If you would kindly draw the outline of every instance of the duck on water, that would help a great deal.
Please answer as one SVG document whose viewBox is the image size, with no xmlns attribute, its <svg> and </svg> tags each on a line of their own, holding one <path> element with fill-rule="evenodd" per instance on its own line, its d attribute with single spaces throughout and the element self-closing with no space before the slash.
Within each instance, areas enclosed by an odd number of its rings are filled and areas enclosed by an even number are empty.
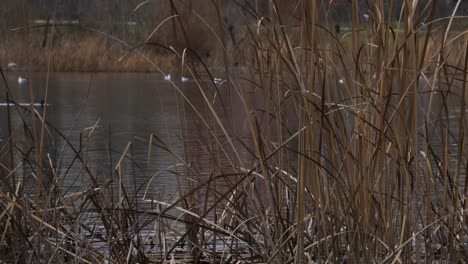
<svg viewBox="0 0 468 264">
<path fill-rule="evenodd" d="M 169 81 L 173 80 L 172 79 L 172 77 L 170 73 L 164 75 L 164 80 Z M 189 78 L 185 76 L 181 76 L 181 79 L 179 79 L 183 82 L 185 82 L 189 81 Z"/>
<path fill-rule="evenodd" d="M 18 84 L 22 85 L 27 84 L 28 80 L 28 78 L 20 76 L 18 78 Z"/>
<path fill-rule="evenodd" d="M 11 106 L 16 105 L 26 107 L 28 107 L 32 105 L 34 106 L 38 106 L 42 107 L 46 106 L 50 106 L 50 104 L 46 104 L 44 99 L 43 99 L 38 103 L 20 103 L 14 102 L 4 103 L 0 103 L 0 107 Z"/>
</svg>

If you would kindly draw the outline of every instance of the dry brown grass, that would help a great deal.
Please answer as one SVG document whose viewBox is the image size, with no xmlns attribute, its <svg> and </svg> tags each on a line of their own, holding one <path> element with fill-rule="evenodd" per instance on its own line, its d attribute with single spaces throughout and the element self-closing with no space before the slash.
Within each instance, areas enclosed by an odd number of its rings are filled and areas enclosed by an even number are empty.
<svg viewBox="0 0 468 264">
<path fill-rule="evenodd" d="M 52 71 L 96 72 L 148 72 L 154 70 L 146 59 L 133 52 L 129 52 L 129 48 L 109 39 L 105 36 L 96 34 L 82 33 L 84 34 L 66 34 L 61 37 L 54 38 L 50 55 Z M 48 47 L 42 47 L 39 36 L 34 34 L 27 38 L 19 34 L 19 36 L 14 36 L 7 41 L 1 44 L 1 54 L 4 64 L 11 61 L 15 62 L 25 69 L 27 65 L 31 65 L 31 71 L 46 71 L 49 58 L 49 52 Z M 153 62 L 170 70 L 170 63 L 172 60 L 170 54 L 160 52 L 156 52 L 147 47 L 146 49 L 140 48 Z M 29 57 L 25 51 L 29 51 Z"/>
<path fill-rule="evenodd" d="M 179 35 L 175 43 L 163 44 L 162 40 L 157 38 L 143 39 L 133 45 L 107 35 L 103 32 L 84 29 L 78 30 L 79 33 L 73 32 L 67 32 L 54 35 L 50 50 L 48 42 L 44 42 L 42 33 L 27 33 L 25 28 L 9 34 L 7 39 L 0 43 L 0 57 L 4 66 L 9 62 L 16 62 L 24 72 L 29 66 L 31 71 L 46 71 L 50 58 L 51 71 L 63 72 L 157 72 L 153 65 L 157 65 L 168 72 L 173 71 L 180 67 L 180 62 L 172 51 L 181 52 L 188 45 L 186 40 Z M 200 30 L 195 27 L 190 32 L 189 45 L 203 60 L 214 68 L 220 66 L 220 50 L 210 49 L 210 42 L 201 41 L 206 35 L 206 30 Z M 8 68 L 3 67 L 6 71 Z"/>
<path fill-rule="evenodd" d="M 226 40 L 227 35 L 212 31 L 215 44 L 223 51 L 225 83 L 220 87 L 197 76 L 211 75 L 210 67 L 189 51 L 174 50 L 175 62 L 196 79 L 189 94 L 172 82 L 177 94 L 183 153 L 178 153 L 154 135 L 148 137 L 148 157 L 156 150 L 163 151 L 174 159 L 170 170 L 179 183 L 177 199 L 170 203 L 152 196 L 138 201 L 121 182 L 123 159 L 132 160 L 132 143 L 128 144 L 108 175 L 109 182 L 100 183 L 84 161 L 82 147 L 66 142 L 83 170 L 82 176 L 90 180 L 90 188 L 71 197 L 67 194 L 50 192 L 48 197 L 39 185 L 35 201 L 30 200 L 11 175 L 15 172 L 14 148 L 15 136 L 10 134 L 4 146 L 7 160 L 2 167 L 5 180 L 2 193 L 0 230 L 6 239 L 2 249 L 6 260 L 20 261 L 37 257 L 53 261 L 74 260 L 124 262 L 149 261 L 144 246 L 155 242 L 161 248 L 157 252 L 159 261 L 169 261 L 181 246 L 192 261 L 209 260 L 269 263 L 432 263 L 436 262 L 463 263 L 468 260 L 468 181 L 466 174 L 468 155 L 467 125 L 468 45 L 465 32 L 452 32 L 445 37 L 445 27 L 426 27 L 411 11 L 412 1 L 405 0 L 405 12 L 395 29 L 391 20 L 376 16 L 363 26 L 357 1 L 353 1 L 351 31 L 339 37 L 334 36 L 332 23 L 327 24 L 322 19 L 324 10 L 317 1 L 300 1 L 296 11 L 301 13 L 296 24 L 285 24 L 289 19 L 275 9 L 274 0 L 268 17 L 259 17 L 251 7 L 242 6 L 246 18 L 245 74 L 237 76 L 231 68 L 235 58 Z M 45 139 L 29 132 L 31 147 L 38 155 L 28 157 L 31 169 L 37 173 L 38 183 L 54 179 L 54 162 L 37 149 Z M 197 153 L 192 152 L 191 140 L 194 135 L 207 157 L 211 172 L 203 176 L 197 169 Z M 89 227 L 80 220 L 95 211 L 104 228 L 99 237 L 92 233 L 91 238 L 80 231 Z M 145 225 L 153 227 L 154 237 L 145 239 L 140 232 Z M 384 14 L 383 1 L 374 1 L 373 14 Z M 157 68 L 162 66 L 143 51 L 138 55 Z M 104 243 L 106 250 L 88 246 L 92 238 Z M 198 131 L 189 131 L 189 118 L 197 120 Z M 138 226 L 136 218 L 151 215 L 144 226 Z M 174 221 L 184 224 L 182 230 L 170 229 Z M 25 118 L 25 127 L 34 131 L 34 122 Z M 220 13 L 219 2 L 213 2 L 212 12 Z M 90 41 L 90 45 L 102 46 L 99 39 Z M 220 89 L 226 89 L 227 99 L 220 96 Z M 169 235 L 178 241 L 168 246 Z M 215 248 L 216 241 L 221 241 L 222 248 Z M 150 209 L 139 207 L 142 203 L 150 205 Z M 218 15 L 218 26 L 225 22 Z M 50 126 L 43 122 L 38 124 L 43 128 Z M 31 120 L 37 114 L 30 111 Z M 90 50 L 78 48 L 85 54 Z M 185 116 L 189 109 L 193 116 Z"/>
</svg>

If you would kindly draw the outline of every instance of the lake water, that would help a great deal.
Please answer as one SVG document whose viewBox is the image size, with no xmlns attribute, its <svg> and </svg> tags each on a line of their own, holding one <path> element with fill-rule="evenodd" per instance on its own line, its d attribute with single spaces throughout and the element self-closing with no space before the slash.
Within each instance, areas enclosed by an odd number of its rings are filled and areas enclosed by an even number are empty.
<svg viewBox="0 0 468 264">
<path fill-rule="evenodd" d="M 75 149 L 79 149 L 81 136 L 85 161 L 99 181 L 103 182 L 115 176 L 115 166 L 127 144 L 132 143 L 122 164 L 121 169 L 122 180 L 131 189 L 138 189 L 140 196 L 147 190 L 152 194 L 169 200 L 175 197 L 177 192 L 177 175 L 185 175 L 186 171 L 181 164 L 185 155 L 190 158 L 192 173 L 206 180 L 216 168 L 207 145 L 222 146 L 226 152 L 219 151 L 226 166 L 233 165 L 229 157 L 235 160 L 229 141 L 219 128 L 211 133 L 217 134 L 217 143 L 206 129 L 206 123 L 212 127 L 217 127 L 215 119 L 202 119 L 200 115 L 206 117 L 209 111 L 199 90 L 193 81 L 177 82 L 178 90 L 160 74 L 128 74 L 124 73 L 108 74 L 77 74 L 53 73 L 49 81 L 47 119 L 50 125 L 65 135 Z M 215 96 L 215 85 L 208 81 L 202 85 L 209 99 L 216 102 L 215 109 L 230 135 L 235 135 L 247 146 L 251 145 L 248 128 L 240 101 L 226 89 L 226 82 L 217 87 L 220 94 Z M 74 153 L 59 135 L 51 130 L 47 137 L 48 146 L 47 151 L 57 163 L 57 174 L 65 191 L 77 191 L 84 186 L 90 186 L 89 178 L 80 163 L 74 159 Z M 30 100 L 28 89 L 30 85 L 35 97 L 35 109 L 42 113 L 41 101 L 46 88 L 46 76 L 42 74 L 31 75 L 27 84 L 18 84 L 18 73 L 8 72 L 7 77 L 12 96 L 16 102 L 27 105 Z M 22 110 L 17 111 L 12 108 L 14 135 L 24 134 L 20 113 L 28 119 L 31 115 Z M 0 108 L 1 121 L 0 134 L 2 139 L 7 138 L 6 107 Z M 247 104 L 254 109 L 259 103 L 259 96 L 255 96 L 255 89 L 245 88 L 245 92 L 250 93 Z M 242 161 L 247 168 L 253 163 L 252 155 L 247 153 L 244 147 L 237 146 L 241 152 Z M 152 134 L 164 143 L 164 150 L 153 145 L 149 154 L 149 141 Z M 34 187 L 35 179 L 25 176 L 24 181 L 26 186 Z M 184 103 L 180 93 L 190 100 L 191 104 Z M 456 137 L 458 130 L 456 126 L 450 128 Z M 453 116 L 458 117 L 457 108 L 452 108 Z M 1 94 L 5 97 L 6 89 L 2 85 Z"/>
<path fill-rule="evenodd" d="M 216 85 L 207 81 L 202 86 L 210 101 L 215 102 L 215 110 L 230 136 L 226 137 L 216 124 L 217 120 L 204 118 L 211 115 L 200 92 L 193 81 L 177 82 L 178 90 L 160 74 L 61 74 L 52 74 L 48 84 L 47 121 L 50 125 L 47 140 L 46 152 L 56 164 L 58 181 L 64 193 L 78 192 L 91 187 L 92 183 L 82 164 L 74 158 L 76 154 L 58 133 L 53 131 L 52 126 L 62 133 L 77 151 L 82 146 L 81 154 L 92 174 L 101 183 L 112 179 L 113 190 L 118 191 L 120 179 L 131 193 L 136 190 L 139 198 L 154 199 L 170 203 L 178 197 L 179 185 L 183 188 L 190 182 L 197 184 L 208 182 L 213 172 L 221 172 L 226 176 L 215 182 L 217 194 L 231 194 L 236 177 L 229 178 L 229 166 L 252 168 L 254 162 L 253 155 L 247 152 L 246 147 L 253 148 L 244 112 L 238 97 L 230 93 L 224 83 L 218 87 L 219 93 L 215 97 Z M 31 88 L 36 98 L 34 109 L 40 113 L 45 109 L 41 104 L 46 85 L 45 75 L 39 74 L 30 77 L 27 84 L 18 84 L 18 76 L 8 72 L 7 77 L 12 97 L 19 105 L 28 108 L 30 100 L 28 88 Z M 22 152 L 30 151 L 31 142 L 24 142 L 25 131 L 21 116 L 30 124 L 30 114 L 24 109 L 11 107 L 14 141 Z M 17 168 L 17 177 L 20 177 L 27 193 L 34 195 L 35 180 L 31 168 L 35 165 L 20 160 L 17 154 L 15 163 L 24 165 Z M 456 154 L 458 133 L 457 120 L 461 110 L 455 106 L 449 106 L 450 129 L 453 137 L 449 146 L 451 155 Z M 4 98 L 0 107 L 0 135 L 2 150 L 2 159 L 7 159 L 7 115 Z M 243 87 L 250 110 L 263 107 L 255 89 L 246 82 Z M 87 225 L 103 229 L 97 214 L 89 213 Z M 436 130 L 432 130 L 434 142 L 432 146 L 436 153 L 442 152 Z M 119 170 L 120 174 L 116 174 L 116 165 L 129 142 L 131 144 Z M 236 159 L 229 143 L 234 140 L 241 159 Z M 148 223 L 156 216 L 144 216 L 139 220 Z M 151 140 L 162 147 L 149 144 L 151 134 L 156 136 Z M 184 167 L 182 160 L 188 160 L 189 171 Z M 173 230 L 183 230 L 182 224 L 178 223 Z M 0 90 L 3 97 L 7 92 L 3 85 Z M 186 181 L 186 175 L 191 175 L 193 181 Z M 148 235 L 152 232 L 152 225 L 148 225 Z M 190 105 L 182 98 L 181 93 L 189 100 Z M 433 169 L 437 172 L 437 164 L 432 164 Z M 462 168 L 461 174 L 466 176 L 466 170 Z M 178 216 L 180 212 L 171 212 L 173 216 Z M 261 192 L 262 184 L 255 187 Z M 208 132 L 207 125 L 215 129 Z M 30 160 L 34 160 L 33 154 L 29 153 Z M 153 204 L 143 203 L 152 208 Z M 212 161 L 218 159 L 221 164 Z M 214 159 L 212 155 L 221 156 Z M 201 200 L 207 197 L 197 197 Z M 423 107 L 420 114 L 424 113 Z"/>
<path fill-rule="evenodd" d="M 183 101 L 174 86 L 159 74 L 60 74 L 51 74 L 49 82 L 47 116 L 47 121 L 59 131 L 66 135 L 75 148 L 79 150 L 80 138 L 85 143 L 84 156 L 94 175 L 102 182 L 110 178 L 113 173 L 115 166 L 127 144 L 131 142 L 131 147 L 127 153 L 127 157 L 132 157 L 134 162 L 124 158 L 121 168 L 121 174 L 125 183 L 132 189 L 144 190 L 148 187 L 148 192 L 170 199 L 176 195 L 177 172 L 182 174 L 183 166 L 173 166 L 182 162 L 173 157 L 184 158 L 184 141 L 193 162 L 192 166 L 197 174 L 208 176 L 209 171 L 213 169 L 209 153 L 202 142 L 200 131 L 205 131 L 203 121 L 193 109 L 194 106 L 203 115 L 208 109 L 204 106 L 203 99 L 193 81 L 176 82 L 181 91 L 191 102 L 193 107 Z M 51 133 L 47 135 L 48 151 L 58 161 L 57 172 L 65 190 L 78 191 L 81 187 L 90 185 L 89 179 L 78 161 L 73 162 L 74 154 L 70 147 L 66 145 L 61 137 L 50 128 Z M 28 84 L 33 89 L 36 104 L 35 109 L 42 113 L 41 101 L 45 92 L 46 76 L 42 74 L 31 76 L 27 84 L 18 84 L 16 75 L 10 72 L 7 76 L 12 96 L 16 102 L 27 106 L 30 101 Z M 229 105 L 225 102 L 225 111 L 218 110 L 223 123 L 227 120 L 241 131 L 245 121 L 240 114 L 232 118 L 226 118 Z M 152 134 L 158 137 L 174 155 L 154 146 L 148 156 L 149 141 Z M 24 134 L 20 114 L 12 107 L 15 134 Z M 4 105 L 0 110 L 2 126 L 0 132 L 3 138 L 7 137 L 6 108 Z M 221 84 L 219 88 L 220 95 L 209 99 L 219 101 L 219 98 L 228 98 L 226 89 L 221 89 L 227 84 Z M 207 81 L 205 89 L 212 95 L 215 90 L 214 84 Z M 34 186 L 34 179 L 25 177 L 25 185 Z M 18 111 L 28 119 L 31 115 L 22 110 Z M 228 146 L 226 139 L 221 136 L 221 144 Z M 2 95 L 6 95 L 6 90 L 2 86 Z M 75 165 L 68 169 L 70 163 Z M 96 129 L 91 128 L 97 124 Z"/>
</svg>

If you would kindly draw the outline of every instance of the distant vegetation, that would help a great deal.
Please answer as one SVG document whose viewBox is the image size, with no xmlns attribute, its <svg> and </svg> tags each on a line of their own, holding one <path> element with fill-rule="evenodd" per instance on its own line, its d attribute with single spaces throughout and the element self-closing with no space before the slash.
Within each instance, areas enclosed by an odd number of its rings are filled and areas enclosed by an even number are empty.
<svg viewBox="0 0 468 264">
<path fill-rule="evenodd" d="M 54 21 L 78 19 L 80 26 L 36 26 L 30 6 L 40 1 L 15 1 L 25 22 L 8 23 L 9 27 L 30 26 L 7 34 L 2 50 L 2 70 L 11 58 L 29 67 L 45 70 L 49 58 L 51 69 L 106 70 L 99 63 L 115 63 L 117 69 L 162 71 L 165 67 L 184 72 L 193 79 L 193 89 L 202 99 L 201 105 L 194 104 L 173 81 L 180 102 L 177 106 L 182 131 L 173 137 L 181 140 L 182 155 L 153 134 L 147 136 L 148 162 L 159 162 L 151 154 L 158 151 L 172 157 L 173 163 L 167 170 L 179 183 L 176 201 L 165 202 L 158 193 L 149 193 L 157 173 L 143 186 L 130 186 L 121 180 L 132 176 L 131 170 L 146 167 L 133 161 L 132 141 L 117 154 L 111 150 L 103 182 L 86 160 L 87 141 L 97 127 L 84 128 L 79 143 L 72 143 L 64 133 L 47 123 L 47 105 L 40 110 L 11 105 L 9 96 L 4 96 L 7 136 L 1 138 L 0 176 L 0 261 L 8 263 L 147 263 L 151 262 L 278 263 L 466 263 L 468 259 L 468 139 L 467 135 L 468 33 L 460 17 L 444 16 L 453 12 L 441 13 L 441 1 L 398 1 L 354 1 L 346 10 L 350 20 L 337 22 L 333 1 L 142 1 L 74 1 L 76 14 L 66 16 L 67 6 L 43 5 Z M 49 133 L 57 133 L 66 143 L 64 148 L 74 153 L 70 163 L 61 168 L 46 147 L 50 145 Z M 204 147 L 210 169 L 208 175 L 200 175 L 196 155 L 189 144 L 195 140 Z M 74 177 L 90 184 L 75 193 L 62 189 L 59 178 Z M 187 119 L 182 113 L 192 109 L 199 131 L 187 131 Z M 71 53 L 74 61 L 97 58 L 87 66 L 66 66 Z M 24 189 L 21 178 L 27 176 L 36 181 L 32 193 Z M 450 7 L 464 8 L 461 1 L 451 1 Z M 119 9 L 115 18 L 110 19 L 111 7 Z M 78 175 L 69 175 L 75 165 L 80 169 Z M 243 120 L 243 126 L 234 124 L 233 117 Z M 79 8 L 93 2 L 94 9 Z M 222 79 L 215 82 L 213 72 Z"/>
<path fill-rule="evenodd" d="M 237 63 L 241 63 L 245 58 L 245 40 L 249 38 L 246 28 L 250 26 L 246 10 L 253 10 L 258 17 L 269 17 L 273 11 L 268 0 L 219 1 L 219 14 L 210 9 L 216 1 L 205 0 L 191 1 L 152 1 L 130 0 L 101 1 L 87 0 L 83 1 L 25 0 L 6 0 L 0 2 L 0 58 L 4 64 L 10 61 L 17 62 L 25 67 L 29 58 L 29 69 L 36 71 L 44 71 L 50 54 L 52 61 L 52 71 L 154 71 L 153 67 L 149 66 L 140 56 L 127 55 L 129 48 L 135 47 L 157 63 L 169 67 L 174 64 L 168 52 L 159 46 L 172 47 L 179 52 L 188 47 L 209 64 L 218 67 L 223 53 L 213 41 L 205 41 L 211 37 L 214 31 L 218 35 L 222 34 Z M 333 23 L 340 24 L 345 32 L 352 22 L 351 1 L 344 0 L 324 1 L 320 4 L 328 10 L 319 14 L 319 21 L 324 24 Z M 456 1 L 448 0 L 440 0 L 436 2 L 424 0 L 419 2 L 415 15 L 422 15 L 419 22 L 424 25 L 430 17 L 438 18 L 450 15 Z M 368 10 L 374 7 L 374 1 L 356 1 L 359 8 L 359 20 L 369 16 L 383 15 L 391 22 L 398 21 L 404 4 L 403 0 L 383 1 L 383 14 L 368 14 Z M 301 11 L 295 1 L 276 0 L 277 11 L 284 19 L 283 23 L 294 25 L 300 24 Z M 463 0 L 457 10 L 456 15 L 468 15 L 468 1 Z M 459 19 L 455 19 L 454 26 L 462 22 L 461 27 L 467 26 Z M 433 6 L 435 11 L 430 15 Z M 173 19 L 165 20 L 175 15 Z M 223 23 L 218 23 L 220 17 Z"/>
</svg>

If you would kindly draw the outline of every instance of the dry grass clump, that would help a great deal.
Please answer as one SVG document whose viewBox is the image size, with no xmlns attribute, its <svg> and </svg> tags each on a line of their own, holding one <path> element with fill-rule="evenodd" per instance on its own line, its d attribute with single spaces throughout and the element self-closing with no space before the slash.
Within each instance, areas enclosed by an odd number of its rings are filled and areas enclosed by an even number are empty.
<svg viewBox="0 0 468 264">
<path fill-rule="evenodd" d="M 207 5 L 201 2 L 193 4 L 173 3 L 153 3 L 150 7 L 158 9 L 162 8 L 155 17 L 148 17 L 147 23 L 121 24 L 115 22 L 115 27 L 111 27 L 107 30 L 94 28 L 84 23 L 59 23 L 37 22 L 27 26 L 10 29 L 0 43 L 0 57 L 4 65 L 14 61 L 22 70 L 41 71 L 53 70 L 65 72 L 69 71 L 82 72 L 153 72 L 157 71 L 151 64 L 155 64 L 168 70 L 175 71 L 181 63 L 172 56 L 172 50 L 181 53 L 185 50 L 195 53 L 207 64 L 212 68 L 219 68 L 222 64 L 222 50 L 215 42 L 206 40 L 213 37 L 213 33 L 219 36 L 223 28 L 212 23 L 216 19 L 218 14 L 207 10 L 202 7 Z M 118 36 L 109 35 L 117 29 Z M 50 60 L 52 68 L 47 69 Z M 138 13 L 138 7 L 134 12 Z"/>
<path fill-rule="evenodd" d="M 0 44 L 0 57 L 3 61 L 2 65 L 6 65 L 12 61 L 21 66 L 21 70 L 31 69 L 33 71 L 46 71 L 50 57 L 52 65 L 52 71 L 59 72 L 153 72 L 157 71 L 151 64 L 156 64 L 169 71 L 177 69 L 180 64 L 172 54 L 170 46 L 164 46 L 156 40 L 149 40 L 140 44 L 131 45 L 126 43 L 122 43 L 116 39 L 111 39 L 103 33 L 67 34 L 54 38 L 51 50 L 47 44 L 43 48 L 39 36 L 31 33 L 29 37 L 19 36 L 14 36 Z M 210 64 L 214 68 L 220 68 L 220 52 L 200 44 L 200 35 L 192 31 L 193 36 L 190 41 L 195 49 L 203 58 L 205 62 Z M 180 39 L 179 47 L 186 41 Z M 141 54 L 133 52 L 136 48 Z"/>
<path fill-rule="evenodd" d="M 145 190 L 140 197 L 122 182 L 124 161 L 132 159 L 132 143 L 128 144 L 107 172 L 107 181 L 100 182 L 84 160 L 85 144 L 76 146 L 64 138 L 67 145 L 74 153 L 73 163 L 83 169 L 77 176 L 92 180 L 89 189 L 71 195 L 60 191 L 59 185 L 46 192 L 58 175 L 53 162 L 44 151 L 44 128 L 52 129 L 44 121 L 34 127 L 35 112 L 31 112 L 30 150 L 36 153 L 26 157 L 37 182 L 35 196 L 27 196 L 16 177 L 15 153 L 18 148 L 21 158 L 27 152 L 17 146 L 12 125 L 4 149 L 2 204 L 3 211 L 0 231 L 6 239 L 0 248 L 8 261 L 39 257 L 53 261 L 80 260 L 92 262 L 104 260 L 117 263 L 150 261 L 148 247 L 155 252 L 154 260 L 162 262 L 174 261 L 183 254 L 183 261 L 199 262 L 204 261 L 253 263 L 361 263 L 432 262 L 462 263 L 468 260 L 468 181 L 466 174 L 468 156 L 466 92 L 468 76 L 467 32 L 450 32 L 450 22 L 444 27 L 438 27 L 417 16 L 411 1 L 406 1 L 396 29 L 391 18 L 385 16 L 383 1 L 374 1 L 367 24 L 363 25 L 358 1 L 353 1 L 351 31 L 339 36 L 334 35 L 332 21 L 322 20 L 328 8 L 315 1 L 300 1 L 295 12 L 301 12 L 294 24 L 287 24 L 273 2 L 269 17 L 259 17 L 253 7 L 239 3 L 246 22 L 246 75 L 235 75 L 231 68 L 233 59 L 224 35 L 213 35 L 224 54 L 226 81 L 219 85 L 204 78 L 213 76 L 201 57 L 189 50 L 172 50 L 187 73 L 194 78 L 193 89 L 186 91 L 172 83 L 177 94 L 183 153 L 178 153 L 153 134 L 148 138 L 148 163 L 153 151 L 163 151 L 173 158 L 174 164 L 166 170 L 173 173 L 179 185 L 176 201 L 168 202 Z M 103 228 L 99 236 L 85 219 L 93 219 Z M 143 188 L 150 191 L 155 174 Z M 220 12 L 220 6 L 213 3 L 214 12 Z M 96 240 L 105 250 L 92 246 Z M 143 230 L 152 232 L 152 236 L 144 236 Z M 83 133 L 83 143 L 91 133 Z M 192 119 L 198 129 L 192 131 Z M 176 229 L 174 222 L 184 224 Z M 151 65 L 159 70 L 157 62 Z M 224 24 L 220 16 L 217 23 Z"/>
<path fill-rule="evenodd" d="M 85 33 L 68 33 L 55 37 L 52 41 L 52 49 L 47 43 L 43 48 L 42 46 L 39 34 L 30 34 L 26 37 L 20 34 L 12 37 L 2 44 L 2 56 L 5 65 L 9 62 L 15 62 L 24 70 L 29 67 L 32 71 L 46 71 L 50 57 L 53 72 L 54 71 L 97 72 L 155 72 L 154 68 L 142 57 L 134 53 L 129 53 L 130 48 L 119 43 L 101 34 L 95 33 Z M 155 63 L 163 67 L 170 68 L 173 60 L 169 54 L 147 47 L 139 49 L 144 53 Z M 23 40 L 28 38 L 28 42 Z"/>
</svg>

